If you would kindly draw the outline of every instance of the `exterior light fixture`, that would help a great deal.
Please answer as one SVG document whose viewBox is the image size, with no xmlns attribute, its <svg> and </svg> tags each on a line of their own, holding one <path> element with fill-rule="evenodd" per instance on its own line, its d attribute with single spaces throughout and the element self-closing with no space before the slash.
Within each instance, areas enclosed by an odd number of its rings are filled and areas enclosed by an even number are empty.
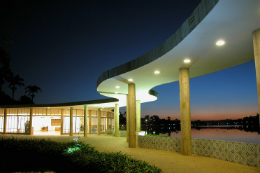
<svg viewBox="0 0 260 173">
<path fill-rule="evenodd" d="M 134 80 L 132 79 L 128 79 L 129 82 L 132 82 Z"/>
<path fill-rule="evenodd" d="M 154 74 L 160 74 L 160 71 L 156 70 L 158 71 L 154 71 Z"/>
<path fill-rule="evenodd" d="M 190 59 L 186 59 L 185 58 L 184 63 L 190 63 Z"/>
<path fill-rule="evenodd" d="M 221 40 L 217 41 L 216 44 L 217 46 L 221 46 L 225 44 L 225 41 Z"/>
<path fill-rule="evenodd" d="M 116 86 L 117 89 L 121 87 L 120 86 Z"/>
</svg>

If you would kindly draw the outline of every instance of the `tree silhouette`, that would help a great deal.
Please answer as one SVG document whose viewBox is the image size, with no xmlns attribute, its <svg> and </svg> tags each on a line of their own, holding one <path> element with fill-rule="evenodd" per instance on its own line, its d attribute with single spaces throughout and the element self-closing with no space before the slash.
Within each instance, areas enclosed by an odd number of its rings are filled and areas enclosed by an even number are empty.
<svg viewBox="0 0 260 173">
<path fill-rule="evenodd" d="M 28 93 L 28 96 L 30 96 L 32 101 L 33 104 L 33 98 L 35 97 L 35 93 L 39 93 L 37 92 L 40 91 L 42 92 L 41 88 L 35 85 L 34 86 L 32 85 L 28 86 L 24 89 L 26 89 L 25 93 L 29 92 Z"/>
<path fill-rule="evenodd" d="M 19 76 L 19 74 L 15 75 L 17 76 L 13 76 L 13 74 L 8 78 L 8 82 L 10 82 L 9 87 L 12 91 L 12 99 L 14 99 L 14 93 L 16 90 L 17 89 L 16 86 L 17 85 L 21 87 L 22 86 L 24 86 L 24 84 L 25 83 L 21 82 L 25 80 L 23 79 Z"/>
<path fill-rule="evenodd" d="M 22 95 L 19 99 L 22 105 L 23 104 L 31 104 L 32 102 L 31 98 L 26 95 Z"/>
<path fill-rule="evenodd" d="M 7 80 L 7 79 L 11 74 L 12 73 L 10 69 L 10 64 L 11 58 L 8 52 L 6 51 L 2 48 L 2 45 L 0 45 L 0 94 L 1 92 L 0 97 L 0 102 L 3 103 L 2 100 L 2 96 L 4 99 L 5 94 L 2 94 L 2 86 Z M 2 40 L 7 43 L 11 43 L 12 42 L 11 39 L 6 36 L 4 36 L 0 35 L 0 40 Z"/>
</svg>

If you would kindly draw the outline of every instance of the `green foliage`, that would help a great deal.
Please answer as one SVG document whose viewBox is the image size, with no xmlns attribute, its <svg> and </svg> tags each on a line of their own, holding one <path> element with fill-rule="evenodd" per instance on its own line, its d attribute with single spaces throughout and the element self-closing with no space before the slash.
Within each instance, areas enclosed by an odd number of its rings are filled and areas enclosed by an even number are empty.
<svg viewBox="0 0 260 173">
<path fill-rule="evenodd" d="M 160 137 L 169 137 L 171 136 L 161 135 L 150 134 L 146 134 L 145 136 L 149 136 Z"/>
<path fill-rule="evenodd" d="M 133 173 L 158 173 L 162 170 L 154 166 L 152 166 L 145 162 L 140 160 L 136 160 L 126 155 L 119 152 L 113 153 L 99 152 L 89 145 L 79 141 L 69 142 L 65 143 L 42 139 L 19 139 L 11 138 L 9 139 L 4 139 L 0 140 L 0 147 L 5 149 L 7 151 L 12 151 L 13 155 L 11 156 L 16 159 L 16 153 L 23 152 L 28 152 L 36 154 L 37 156 L 41 156 L 45 155 L 49 158 L 54 156 L 64 160 L 64 163 L 68 164 L 71 169 L 72 167 L 73 172 L 87 172 L 91 170 L 95 170 L 95 172 L 118 173 Z M 67 152 L 69 148 L 73 152 Z M 52 163 L 55 164 L 55 162 Z M 54 169 L 55 172 L 55 166 Z"/>
<path fill-rule="evenodd" d="M 119 130 L 126 130 L 126 126 L 121 126 L 120 125 Z"/>
</svg>

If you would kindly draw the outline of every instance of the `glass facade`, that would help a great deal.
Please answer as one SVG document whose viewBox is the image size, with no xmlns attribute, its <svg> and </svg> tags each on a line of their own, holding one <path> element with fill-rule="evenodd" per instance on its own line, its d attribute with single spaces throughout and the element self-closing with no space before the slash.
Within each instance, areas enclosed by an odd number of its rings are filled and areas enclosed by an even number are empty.
<svg viewBox="0 0 260 173">
<path fill-rule="evenodd" d="M 51 135 L 53 134 L 58 135 L 60 134 L 61 122 L 61 109 L 55 108 L 33 108 L 32 113 L 32 120 L 33 134 L 40 135 L 40 134 Z M 30 108 L 7 108 L 6 133 L 29 133 L 30 129 Z M 73 133 L 84 133 L 84 109 L 73 109 Z M 101 111 L 101 133 L 106 131 L 106 129 L 111 130 L 113 126 L 113 113 L 108 113 L 105 111 Z M 62 129 L 65 134 L 70 132 L 70 109 L 64 109 L 63 114 L 63 129 Z M 89 110 L 87 114 L 91 113 L 91 119 L 88 114 L 87 121 L 91 120 L 91 133 L 97 133 L 97 111 L 93 110 Z M 3 133 L 4 129 L 4 109 L 0 109 L 0 133 Z M 89 128 L 89 123 L 87 123 L 87 128 Z M 106 118 L 109 114 L 108 119 Z"/>
</svg>

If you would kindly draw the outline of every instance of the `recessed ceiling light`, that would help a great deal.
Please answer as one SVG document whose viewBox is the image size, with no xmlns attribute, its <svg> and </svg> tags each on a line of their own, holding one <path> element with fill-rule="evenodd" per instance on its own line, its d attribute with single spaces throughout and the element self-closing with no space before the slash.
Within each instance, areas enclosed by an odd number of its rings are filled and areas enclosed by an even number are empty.
<svg viewBox="0 0 260 173">
<path fill-rule="evenodd" d="M 185 58 L 184 63 L 190 63 L 190 59 L 186 59 Z"/>
<path fill-rule="evenodd" d="M 117 89 L 121 87 L 120 86 L 116 86 Z"/>
<path fill-rule="evenodd" d="M 161 72 L 157 70 L 158 71 L 154 71 L 154 74 L 159 74 Z"/>
<path fill-rule="evenodd" d="M 132 82 L 134 80 L 132 79 L 128 79 L 129 82 Z"/>
<path fill-rule="evenodd" d="M 221 46 L 225 44 L 225 41 L 221 40 L 220 40 L 216 42 L 216 45 Z"/>
</svg>

